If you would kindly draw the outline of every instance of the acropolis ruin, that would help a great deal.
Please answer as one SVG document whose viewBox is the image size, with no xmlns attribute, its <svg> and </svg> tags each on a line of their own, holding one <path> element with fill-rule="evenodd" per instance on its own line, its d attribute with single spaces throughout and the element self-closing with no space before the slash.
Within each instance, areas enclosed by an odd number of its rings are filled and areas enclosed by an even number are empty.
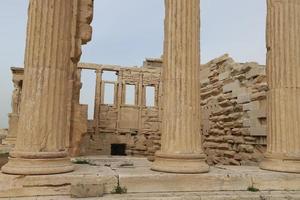
<svg viewBox="0 0 300 200">
<path fill-rule="evenodd" d="M 300 199 L 300 70 L 300 0 L 267 0 L 267 15 L 266 36 L 267 62 L 266 67 L 255 62 L 239 63 L 227 53 L 204 64 L 200 64 L 200 0 L 165 0 L 164 50 L 161 58 L 145 58 L 142 66 L 134 67 L 80 62 L 81 46 L 92 41 L 93 0 L 30 0 L 28 13 L 25 67 L 11 67 L 13 90 L 11 94 L 12 112 L 8 114 L 9 129 L 0 129 L 0 198 L 58 198 L 65 199 L 98 197 L 102 199 L 239 199 Z M 79 102 L 84 84 L 81 77 L 84 71 L 94 72 L 95 80 L 93 119 L 88 118 L 88 106 Z M 106 79 L 105 73 L 111 74 L 114 78 Z"/>
</svg>

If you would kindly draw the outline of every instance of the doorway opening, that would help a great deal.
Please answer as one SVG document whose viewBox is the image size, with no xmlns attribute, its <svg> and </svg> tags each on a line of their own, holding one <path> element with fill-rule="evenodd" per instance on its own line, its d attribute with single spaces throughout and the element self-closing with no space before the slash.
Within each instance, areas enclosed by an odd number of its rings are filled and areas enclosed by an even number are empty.
<svg viewBox="0 0 300 200">
<path fill-rule="evenodd" d="M 128 155 L 126 153 L 126 144 L 111 144 L 111 155 L 114 156 L 124 156 Z"/>
</svg>

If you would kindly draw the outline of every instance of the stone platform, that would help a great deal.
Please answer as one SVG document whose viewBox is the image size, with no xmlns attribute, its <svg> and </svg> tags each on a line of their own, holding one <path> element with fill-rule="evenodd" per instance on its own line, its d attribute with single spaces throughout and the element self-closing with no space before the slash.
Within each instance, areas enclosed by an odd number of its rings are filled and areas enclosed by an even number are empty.
<svg viewBox="0 0 300 200">
<path fill-rule="evenodd" d="M 116 157 L 112 158 L 106 157 L 88 157 L 77 159 L 77 161 L 87 160 L 89 164 L 76 164 L 76 171 L 71 173 L 54 175 L 40 176 L 17 176 L 0 174 L 0 198 L 19 197 L 29 197 L 32 199 L 41 199 L 41 196 L 57 196 L 53 199 L 57 199 L 60 195 L 64 199 L 68 199 L 72 185 L 81 184 L 96 184 L 103 185 L 104 189 L 104 193 L 108 195 L 103 197 L 104 200 L 110 197 L 114 199 L 162 199 L 164 196 L 167 199 L 207 199 L 203 198 L 213 194 L 215 198 L 219 197 L 225 199 L 226 194 L 233 199 L 258 199 L 262 196 L 266 197 L 270 196 L 278 199 L 288 197 L 292 197 L 289 199 L 300 199 L 300 174 L 281 173 L 265 171 L 261 170 L 257 167 L 218 166 L 211 168 L 210 173 L 202 174 L 172 174 L 156 172 L 150 170 L 151 163 L 143 158 Z M 111 195 L 111 191 L 118 185 L 118 181 L 121 187 L 127 188 L 127 194 L 123 195 Z M 256 192 L 251 192 L 248 190 L 260 190 Z"/>
<path fill-rule="evenodd" d="M 166 193 L 145 193 L 125 194 L 121 195 L 113 194 L 109 194 L 99 198 L 84 198 L 90 200 L 292 200 L 296 200 L 300 199 L 300 195 L 299 192 L 286 192 L 278 191 L 264 192 L 260 192 L 252 193 L 254 192 L 226 191 L 221 192 L 188 192 Z M 68 196 L 43 196 L 39 197 L 31 197 L 9 198 L 1 198 L 1 200 L 70 200 L 75 199 Z"/>
<path fill-rule="evenodd" d="M 6 145 L 0 144 L 0 168 L 8 162 L 8 159 L 9 153 L 12 148 L 12 146 L 10 145 Z"/>
</svg>

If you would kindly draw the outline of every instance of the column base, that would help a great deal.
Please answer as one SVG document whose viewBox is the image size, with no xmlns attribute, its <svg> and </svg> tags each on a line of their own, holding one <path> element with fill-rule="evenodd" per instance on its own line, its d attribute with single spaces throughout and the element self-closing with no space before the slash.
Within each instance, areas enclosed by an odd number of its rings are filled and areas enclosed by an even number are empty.
<svg viewBox="0 0 300 200">
<path fill-rule="evenodd" d="M 151 170 L 170 173 L 194 174 L 199 173 L 205 173 L 209 171 L 209 167 L 205 161 L 205 156 L 200 154 L 166 154 L 159 152 L 155 154 L 155 160 L 151 168 Z"/>
<path fill-rule="evenodd" d="M 9 162 L 5 165 L 3 166 L 1 170 L 2 172 L 7 174 L 22 175 L 41 175 L 56 174 L 65 173 L 69 172 L 74 171 L 74 167 L 70 160 L 71 159 L 67 157 L 65 158 L 60 158 L 38 159 L 15 158 L 10 157 L 9 158 Z"/>
<path fill-rule="evenodd" d="M 296 173 L 300 173 L 300 159 L 296 160 L 280 159 L 273 158 L 269 158 L 267 157 L 260 163 L 259 167 L 264 170 L 275 171 L 279 172 Z"/>
</svg>

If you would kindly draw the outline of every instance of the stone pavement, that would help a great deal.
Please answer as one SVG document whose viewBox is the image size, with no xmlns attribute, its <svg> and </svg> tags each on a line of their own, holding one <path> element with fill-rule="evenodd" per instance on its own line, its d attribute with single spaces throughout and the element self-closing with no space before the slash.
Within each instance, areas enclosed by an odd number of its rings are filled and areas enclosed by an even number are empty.
<svg viewBox="0 0 300 200">
<path fill-rule="evenodd" d="M 17 176 L 0 174 L 0 197 L 15 197 L 30 197 L 26 199 L 43 199 L 35 196 L 56 196 L 44 198 L 45 199 L 68 199 L 71 187 L 79 183 L 87 185 L 93 183 L 103 187 L 106 195 L 103 199 L 188 199 L 206 199 L 210 195 L 215 199 L 228 199 L 229 197 L 233 199 L 247 199 L 267 199 L 268 195 L 275 199 L 300 199 L 300 174 L 284 173 L 272 172 L 261 170 L 257 167 L 237 166 L 221 166 L 211 167 L 210 172 L 205 174 L 175 174 L 156 172 L 150 170 L 151 163 L 144 158 L 116 157 L 111 158 L 107 157 L 89 157 L 80 159 L 85 160 L 90 164 L 76 164 L 76 169 L 74 172 L 65 174 L 40 176 Z M 111 195 L 111 193 L 118 184 L 122 187 L 127 188 L 127 195 Z M 259 192 L 250 192 L 247 190 L 259 190 Z"/>
</svg>

